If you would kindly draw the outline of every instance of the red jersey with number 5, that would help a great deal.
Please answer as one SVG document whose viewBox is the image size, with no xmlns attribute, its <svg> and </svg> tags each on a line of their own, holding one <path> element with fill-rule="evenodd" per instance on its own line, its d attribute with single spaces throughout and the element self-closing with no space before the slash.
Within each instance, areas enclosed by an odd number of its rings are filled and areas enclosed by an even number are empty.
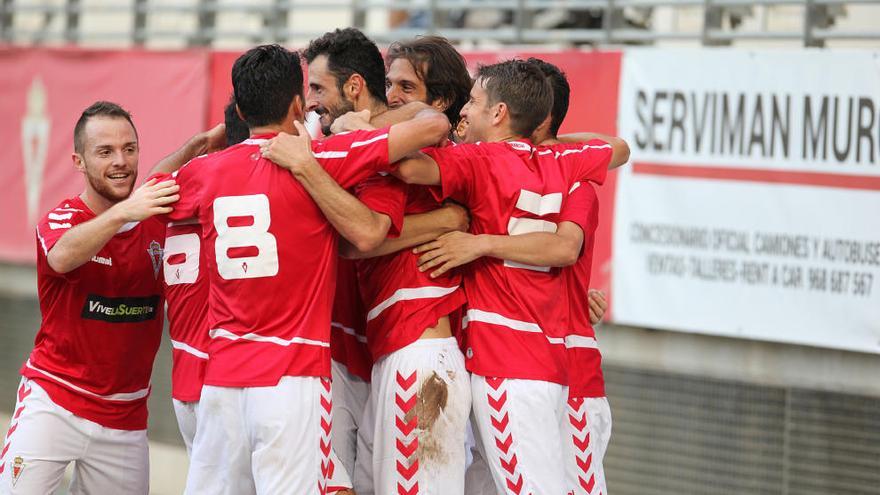
<svg viewBox="0 0 880 495">
<path fill-rule="evenodd" d="M 564 338 L 567 333 L 567 305 L 559 303 L 559 296 L 565 289 L 560 270 L 523 264 L 494 258 L 483 257 L 474 261 L 464 273 L 464 285 L 468 303 L 466 315 L 466 363 L 470 371 L 482 376 L 543 380 L 566 384 L 568 364 Z M 573 158 L 564 162 L 559 158 L 571 148 L 565 146 L 558 148 L 534 147 L 526 141 L 468 144 L 426 151 L 439 164 L 443 198 L 449 197 L 469 206 L 471 214 L 471 232 L 475 234 L 513 235 L 533 232 L 555 232 L 562 204 L 569 190 L 572 176 L 583 177 L 599 182 L 604 180 L 607 163 L 601 164 Z"/>
<path fill-rule="evenodd" d="M 275 386 L 282 376 L 330 376 L 329 332 L 336 277 L 337 234 L 307 192 L 288 171 L 261 157 L 259 145 L 273 135 L 257 136 L 219 152 L 194 159 L 175 174 L 181 197 L 168 218 L 173 221 L 197 217 L 201 225 L 209 280 L 208 313 L 209 359 L 205 375 L 205 385 L 234 387 Z M 313 154 L 342 187 L 351 187 L 368 177 L 388 170 L 388 129 L 372 131 L 358 131 L 313 142 Z"/>
</svg>

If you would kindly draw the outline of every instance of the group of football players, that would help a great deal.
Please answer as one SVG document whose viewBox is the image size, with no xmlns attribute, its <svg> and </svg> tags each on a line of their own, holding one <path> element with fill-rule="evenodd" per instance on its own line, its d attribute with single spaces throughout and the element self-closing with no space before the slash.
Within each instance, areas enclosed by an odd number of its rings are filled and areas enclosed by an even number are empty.
<svg viewBox="0 0 880 495">
<path fill-rule="evenodd" d="M 275 44 L 252 48 L 236 60 L 231 72 L 233 94 L 225 125 L 198 135 L 156 165 L 149 180 L 136 189 L 138 140 L 130 115 L 116 104 L 100 101 L 84 111 L 74 131 L 74 164 L 87 178 L 84 194 L 62 201 L 37 226 L 38 280 L 43 321 L 31 356 L 23 366 L 16 407 L 0 458 L 0 493 L 51 493 L 61 482 L 66 464 L 75 462 L 71 493 L 148 493 L 146 399 L 166 301 L 173 352 L 172 395 L 180 429 L 190 455 L 186 493 L 233 494 L 583 494 L 607 493 L 602 463 L 612 424 L 593 327 L 605 311 L 604 295 L 588 288 L 598 207 L 594 186 L 603 183 L 607 170 L 626 163 L 630 151 L 623 139 L 586 132 L 560 136 L 571 88 L 559 68 L 539 59 L 511 60 L 478 67 L 473 79 L 463 58 L 446 39 L 428 36 L 392 44 L 385 55 L 360 30 L 334 30 L 312 41 L 302 54 L 308 66 L 306 91 L 300 55 Z M 312 140 L 303 123 L 308 112 L 317 113 L 323 137 Z"/>
</svg>

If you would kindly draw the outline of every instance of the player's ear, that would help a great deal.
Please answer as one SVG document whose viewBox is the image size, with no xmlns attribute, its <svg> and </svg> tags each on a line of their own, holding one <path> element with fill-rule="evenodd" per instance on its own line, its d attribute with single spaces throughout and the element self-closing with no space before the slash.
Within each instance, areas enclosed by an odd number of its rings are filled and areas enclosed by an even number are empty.
<svg viewBox="0 0 880 495">
<path fill-rule="evenodd" d="M 83 158 L 81 154 L 74 152 L 71 156 L 74 166 L 79 172 L 84 172 L 85 166 Z"/>
<path fill-rule="evenodd" d="M 355 101 L 362 92 L 365 86 L 365 82 L 360 74 L 355 73 L 351 75 L 343 86 L 343 91 L 346 98 L 351 101 Z"/>
<path fill-rule="evenodd" d="M 492 111 L 492 121 L 493 125 L 500 125 L 505 118 L 509 116 L 509 110 L 507 105 L 503 102 L 499 102 L 493 106 Z"/>
<path fill-rule="evenodd" d="M 305 110 L 303 100 L 301 95 L 296 94 L 293 99 L 288 110 L 288 116 L 292 118 L 293 120 L 302 122 L 305 117 Z"/>
<path fill-rule="evenodd" d="M 435 109 L 441 112 L 445 112 L 449 107 L 451 103 L 448 98 L 438 98 L 431 102 L 431 106 Z"/>
<path fill-rule="evenodd" d="M 238 117 L 244 122 L 246 122 L 245 116 L 244 115 L 240 109 L 239 105 L 236 103 L 235 107 L 235 111 Z"/>
</svg>

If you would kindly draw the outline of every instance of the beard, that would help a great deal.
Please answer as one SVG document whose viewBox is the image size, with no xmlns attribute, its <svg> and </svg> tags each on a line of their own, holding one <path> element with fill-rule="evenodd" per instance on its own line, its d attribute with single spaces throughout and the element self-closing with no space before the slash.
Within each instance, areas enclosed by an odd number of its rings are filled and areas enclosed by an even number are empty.
<svg viewBox="0 0 880 495">
<path fill-rule="evenodd" d="M 325 136 L 328 136 L 332 134 L 331 127 L 334 121 L 339 117 L 349 112 L 354 111 L 354 104 L 343 96 L 339 100 L 339 104 L 327 107 L 321 106 L 315 109 L 315 112 L 319 114 L 322 131 Z"/>
<path fill-rule="evenodd" d="M 133 190 L 137 175 L 137 170 L 120 170 L 120 172 L 129 172 L 130 174 L 124 183 L 114 183 L 103 174 L 98 174 L 84 161 L 86 179 L 93 190 L 100 196 L 112 203 L 117 203 L 128 198 Z"/>
</svg>

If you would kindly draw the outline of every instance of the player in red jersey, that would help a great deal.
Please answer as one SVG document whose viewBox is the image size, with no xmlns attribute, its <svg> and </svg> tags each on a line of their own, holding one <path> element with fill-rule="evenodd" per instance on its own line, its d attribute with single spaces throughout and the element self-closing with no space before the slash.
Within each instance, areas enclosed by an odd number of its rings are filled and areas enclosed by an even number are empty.
<svg viewBox="0 0 880 495">
<path fill-rule="evenodd" d="M 207 265 L 206 254 L 201 248 L 201 225 L 194 220 L 169 223 L 166 233 L 163 264 L 165 285 L 164 289 L 172 348 L 172 401 L 178 425 L 188 453 L 190 454 L 197 424 L 196 415 L 208 356 L 206 351 L 208 346 L 207 309 L 208 285 L 205 269 Z M 248 137 L 249 131 L 246 124 L 237 115 L 233 97 L 224 109 L 225 123 L 225 142 L 227 146 L 237 144 Z"/>
<path fill-rule="evenodd" d="M 297 55 L 276 45 L 253 48 L 237 60 L 231 71 L 237 107 L 251 129 L 251 138 L 224 151 L 193 160 L 176 174 L 182 197 L 168 218 L 173 221 L 198 218 L 203 227 L 202 244 L 208 255 L 210 344 L 187 488 L 188 493 L 240 493 L 254 490 L 258 493 L 313 493 L 326 490 L 330 448 L 329 326 L 336 257 L 336 234 L 301 184 L 282 169 L 260 156 L 260 146 L 280 132 L 303 132 L 302 75 Z M 449 128 L 444 116 L 433 112 L 407 123 L 371 132 L 357 132 L 310 143 L 306 135 L 291 138 L 295 148 L 310 160 L 317 158 L 333 179 L 348 187 L 388 168 L 389 163 L 414 150 L 441 140 Z"/>
<path fill-rule="evenodd" d="M 115 103 L 97 102 L 83 112 L 75 127 L 73 163 L 87 181 L 83 194 L 59 202 L 37 225 L 37 268 L 42 320 L 33 351 L 24 366 L 12 423 L 6 435 L 0 461 L 0 493 L 52 494 L 61 483 L 67 463 L 75 462 L 71 493 L 148 493 L 147 401 L 153 360 L 159 344 L 162 325 L 161 248 L 165 226 L 153 216 L 172 210 L 167 205 L 177 199 L 177 187 L 172 181 L 150 181 L 133 191 L 138 165 L 138 137 L 129 114 Z M 193 140 L 163 162 L 157 169 L 170 169 L 204 150 L 205 135 L 200 144 Z"/>
<path fill-rule="evenodd" d="M 589 184 L 576 183 L 561 212 L 561 221 L 555 233 L 529 234 L 518 236 L 484 236 L 480 239 L 468 234 L 446 236 L 434 243 L 419 247 L 417 251 L 426 253 L 421 260 L 422 266 L 438 274 L 481 256 L 491 256 L 544 266 L 571 266 L 563 271 L 569 295 L 569 322 L 570 332 L 565 341 L 569 356 L 569 417 L 562 423 L 572 451 L 566 451 L 568 486 L 575 493 L 606 493 L 602 461 L 610 434 L 611 419 L 601 372 L 601 360 L 592 326 L 600 320 L 606 307 L 604 297 L 597 291 L 588 291 L 593 242 L 598 219 L 598 204 L 595 192 Z M 537 59 L 530 59 L 547 77 L 554 91 L 554 103 L 549 116 L 533 134 L 533 140 L 543 145 L 559 145 L 558 130 L 567 112 L 570 90 L 564 75 L 553 65 Z M 585 140 L 597 138 L 613 144 L 617 152 L 609 166 L 619 166 L 627 160 L 629 150 L 619 138 L 587 133 L 565 136 L 565 139 Z M 478 469 L 471 469 L 468 480 L 473 485 L 481 485 Z M 482 493 L 478 488 L 468 493 Z"/>
<path fill-rule="evenodd" d="M 566 401 L 567 361 L 564 344 L 565 305 L 557 305 L 556 295 L 565 290 L 559 271 L 496 259 L 480 258 L 465 273 L 465 286 L 468 297 L 467 365 L 473 376 L 474 418 L 498 491 L 563 494 L 565 490 L 562 452 L 556 447 L 562 440 L 560 427 Z M 548 83 L 537 68 L 523 61 L 511 61 L 481 68 L 469 102 L 461 112 L 468 121 L 470 138 L 487 142 L 428 151 L 427 155 L 404 160 L 396 173 L 410 183 L 442 184 L 442 194 L 462 201 L 471 208 L 473 233 L 516 234 L 554 229 L 572 178 L 601 182 L 612 155 L 611 145 L 574 146 L 559 153 L 577 158 L 570 167 L 562 167 L 555 151 L 536 149 L 526 139 L 550 112 L 552 93 Z M 505 84 L 516 79 L 517 85 Z"/>
<path fill-rule="evenodd" d="M 355 484 L 358 493 L 384 493 L 417 486 L 426 493 L 454 493 L 456 484 L 463 485 L 464 459 L 464 425 L 469 409 L 468 381 L 461 354 L 451 334 L 448 314 L 464 302 L 457 277 L 433 282 L 417 271 L 412 253 L 394 251 L 428 239 L 419 236 L 442 227 L 442 223 L 430 225 L 429 218 L 441 216 L 445 211 L 434 211 L 440 206 L 424 188 L 411 188 L 406 207 L 409 216 L 403 227 L 410 230 L 404 238 L 388 242 L 379 251 L 393 254 L 358 262 L 358 283 L 366 313 L 361 315 L 360 325 L 366 320 L 366 341 L 373 359 L 378 361 L 372 372 L 370 405 L 359 428 L 360 437 Z M 332 131 L 341 112 L 366 110 L 384 117 L 387 108 L 382 98 L 373 95 L 382 84 L 383 66 L 378 49 L 357 30 L 347 29 L 329 33 L 313 42 L 304 54 L 309 61 L 310 106 L 322 116 L 322 125 Z M 310 191 L 329 218 L 333 218 L 332 201 L 326 201 L 335 191 Z M 433 443 L 433 456 L 423 456 L 424 449 L 412 448 L 415 455 L 401 453 L 417 443 L 419 438 Z M 338 383 L 361 384 L 341 369 L 333 376 Z M 346 400 L 364 396 L 353 386 L 346 386 L 352 392 Z M 403 398 L 408 410 L 395 409 L 396 397 Z M 402 427 L 395 426 L 398 416 L 407 418 Z M 461 68 L 469 82 L 463 62 Z M 429 229 L 412 234 L 429 225 Z"/>
</svg>

